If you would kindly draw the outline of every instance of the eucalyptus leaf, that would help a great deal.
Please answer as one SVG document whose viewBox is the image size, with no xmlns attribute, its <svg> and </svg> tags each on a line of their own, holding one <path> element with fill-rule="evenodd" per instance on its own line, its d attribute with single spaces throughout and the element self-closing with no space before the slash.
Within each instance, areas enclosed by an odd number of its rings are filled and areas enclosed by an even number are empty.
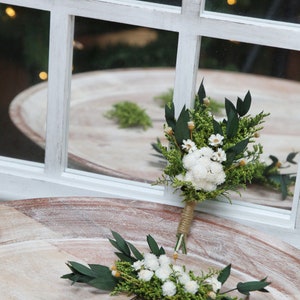
<svg viewBox="0 0 300 300">
<path fill-rule="evenodd" d="M 175 110 L 174 103 L 172 102 L 170 103 L 165 105 L 165 118 L 167 125 L 173 129 L 174 132 L 176 124 L 175 114 Z"/>
<path fill-rule="evenodd" d="M 165 250 L 161 247 L 160 248 L 154 238 L 150 235 L 147 235 L 147 242 L 151 251 L 154 255 L 159 256 L 163 254 L 165 254 Z"/>
<path fill-rule="evenodd" d="M 250 295 L 250 292 L 254 291 L 269 292 L 264 288 L 270 284 L 270 282 L 266 282 L 264 278 L 263 280 L 259 281 L 240 282 L 237 285 L 237 290 L 241 293 L 248 296 Z"/>
<path fill-rule="evenodd" d="M 204 103 L 203 99 L 206 98 L 206 93 L 203 82 L 204 80 L 203 78 L 199 87 L 197 95 L 198 96 L 198 100 L 202 106 L 203 102 Z"/>
<path fill-rule="evenodd" d="M 222 128 L 219 122 L 214 119 L 213 118 L 213 122 L 214 134 L 219 134 L 223 136 L 224 135 L 223 132 Z"/>
<path fill-rule="evenodd" d="M 89 264 L 90 269 L 94 272 L 95 276 L 95 277 L 104 276 L 110 276 L 111 274 L 111 270 L 107 266 L 96 264 Z"/>
<path fill-rule="evenodd" d="M 239 142 L 234 146 L 227 149 L 226 152 L 226 164 L 231 165 L 237 155 L 243 152 L 246 148 L 249 142 L 249 140 L 248 138 Z"/>
<path fill-rule="evenodd" d="M 75 271 L 83 275 L 89 276 L 90 277 L 94 277 L 95 275 L 94 271 L 93 271 L 88 267 L 84 265 L 73 261 L 69 261 L 67 265 L 73 269 Z"/>
<path fill-rule="evenodd" d="M 103 276 L 95 278 L 87 283 L 89 284 L 89 285 L 101 290 L 112 291 L 116 286 L 118 282 L 115 277 L 111 276 Z"/>
<path fill-rule="evenodd" d="M 157 256 L 158 256 L 160 251 L 159 248 L 158 244 L 157 243 L 154 238 L 150 235 L 147 235 L 147 242 L 152 253 L 156 255 Z"/>
<path fill-rule="evenodd" d="M 237 111 L 240 116 L 243 116 L 247 114 L 251 106 L 251 95 L 249 91 L 248 91 L 243 100 L 240 98 L 237 99 Z"/>
<path fill-rule="evenodd" d="M 287 162 L 294 164 L 298 164 L 296 163 L 298 162 L 294 161 L 295 156 L 300 152 L 292 152 L 288 154 L 287 159 L 286 157 Z"/>
<path fill-rule="evenodd" d="M 137 260 L 142 260 L 144 258 L 141 252 L 138 250 L 137 249 L 134 245 L 128 242 L 127 243 L 132 252 L 134 256 Z"/>
<path fill-rule="evenodd" d="M 222 285 L 226 282 L 230 275 L 231 271 L 231 264 L 227 265 L 224 269 L 222 269 L 217 278 L 218 281 L 221 282 Z"/>
<path fill-rule="evenodd" d="M 190 121 L 190 117 L 189 112 L 184 106 L 177 120 L 176 125 L 174 130 L 174 134 L 178 145 L 181 145 L 183 141 L 184 140 L 189 139 L 190 135 L 190 132 L 188 128 L 188 122 Z"/>
<path fill-rule="evenodd" d="M 128 262 L 132 264 L 135 260 L 136 262 L 136 259 L 121 252 L 115 252 L 115 254 L 120 260 Z"/>
<path fill-rule="evenodd" d="M 120 234 L 114 231 L 112 231 L 112 234 L 115 239 L 115 244 L 114 242 L 113 244 L 111 239 L 109 239 L 110 241 L 113 245 L 115 247 L 126 255 L 129 256 L 130 256 L 130 250 L 128 246 L 126 241 L 122 238 Z"/>
</svg>

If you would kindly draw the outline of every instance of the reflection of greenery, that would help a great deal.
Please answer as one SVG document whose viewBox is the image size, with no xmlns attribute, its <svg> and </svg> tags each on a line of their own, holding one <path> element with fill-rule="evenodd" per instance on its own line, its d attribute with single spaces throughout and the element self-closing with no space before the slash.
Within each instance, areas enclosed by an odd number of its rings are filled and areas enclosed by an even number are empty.
<svg viewBox="0 0 300 300">
<path fill-rule="evenodd" d="M 141 127 L 145 130 L 150 127 L 152 126 L 152 122 L 150 118 L 146 113 L 145 110 L 140 108 L 136 103 L 128 101 L 122 101 L 124 102 L 120 102 L 113 105 L 113 108 L 106 113 L 105 116 L 106 117 L 110 119 L 116 120 L 120 127 L 120 128 L 137 127 Z"/>
<path fill-rule="evenodd" d="M 168 91 L 163 93 L 159 95 L 154 97 L 154 100 L 158 102 L 161 107 L 165 107 L 166 104 L 168 104 L 172 103 L 173 97 L 173 89 L 169 89 Z M 210 101 L 209 104 L 209 108 L 212 113 L 216 114 L 220 114 L 222 109 L 224 108 L 224 104 L 217 101 L 209 97 L 208 97 Z"/>
<path fill-rule="evenodd" d="M 282 164 L 276 156 L 270 155 L 269 158 L 273 161 L 269 164 L 262 162 L 258 165 L 255 171 L 255 175 L 253 179 L 253 183 L 256 183 L 271 187 L 281 192 L 282 197 L 283 201 L 287 196 L 292 195 L 289 191 L 289 188 L 295 184 L 296 177 L 296 173 L 283 173 L 279 172 L 284 168 Z M 297 164 L 294 159 L 298 152 L 293 152 L 288 155 L 285 163 Z"/>
</svg>

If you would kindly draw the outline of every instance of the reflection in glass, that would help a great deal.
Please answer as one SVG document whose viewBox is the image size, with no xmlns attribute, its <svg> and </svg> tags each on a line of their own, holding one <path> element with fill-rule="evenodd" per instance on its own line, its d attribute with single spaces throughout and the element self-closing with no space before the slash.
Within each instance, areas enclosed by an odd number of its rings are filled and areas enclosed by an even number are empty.
<svg viewBox="0 0 300 300">
<path fill-rule="evenodd" d="M 1 92 L 0 105 L 0 126 L 1 130 L 0 149 L 0 155 L 42 162 L 44 157 L 43 150 L 30 140 L 30 135 L 29 137 L 21 133 L 27 125 L 22 118 L 22 109 L 18 104 L 12 105 L 15 108 L 9 112 L 9 108 L 14 97 L 22 91 L 32 85 L 47 79 L 49 24 L 49 13 L 15 6 L 0 4 L 0 88 Z M 38 107 L 30 107 L 34 115 L 39 113 L 34 111 Z"/>
<path fill-rule="evenodd" d="M 177 33 L 167 32 L 152 29 L 81 18 L 76 18 L 75 27 L 75 42 L 73 68 L 71 107 L 70 115 L 69 156 L 69 163 L 71 167 L 119 177 L 141 181 L 154 181 L 161 173 L 161 169 L 155 157 L 156 152 L 152 148 L 151 143 L 155 142 L 158 137 L 163 137 L 164 108 L 153 98 L 172 89 L 174 83 L 177 43 Z M 135 104 L 150 117 L 153 125 L 149 128 L 137 127 L 121 128 L 118 120 L 107 118 L 108 114 L 112 109 L 125 101 Z M 135 118 L 132 112 L 130 118 Z"/>
<path fill-rule="evenodd" d="M 182 0 L 136 0 L 139 1 L 149 2 L 163 4 L 178 6 L 181 6 L 182 4 Z"/>
<path fill-rule="evenodd" d="M 203 38 L 200 60 L 200 68 L 198 80 L 204 79 L 207 94 L 213 99 L 218 102 L 224 103 L 225 97 L 235 103 L 237 97 L 243 98 L 248 89 L 252 95 L 252 108 L 250 113 L 257 113 L 261 111 L 270 113 L 263 126 L 259 139 L 264 148 L 263 160 L 271 165 L 270 155 L 276 156 L 285 168 L 280 170 L 282 174 L 289 173 L 295 174 L 297 165 L 285 162 L 289 153 L 300 151 L 300 133 L 297 126 L 300 120 L 299 113 L 300 73 L 296 72 L 294 66 L 300 58 L 300 53 L 296 51 L 281 50 L 269 47 L 260 47 L 253 60 L 248 60 L 255 46 L 253 45 L 213 39 Z M 281 200 L 281 193 L 260 185 L 251 185 L 246 191 L 242 191 L 243 199 L 256 203 L 291 209 L 292 197 L 288 196 L 286 200 Z M 300 158 L 298 153 L 295 162 Z M 235 198 L 240 199 L 236 194 Z M 244 67 L 248 64 L 249 68 Z"/>
<path fill-rule="evenodd" d="M 299 23 L 300 19 L 300 2 L 297 0 L 266 0 L 262 1 L 258 0 L 253 1 L 243 0 L 206 0 L 205 9 L 211 11 L 251 17 L 281 21 L 295 23 Z"/>
</svg>

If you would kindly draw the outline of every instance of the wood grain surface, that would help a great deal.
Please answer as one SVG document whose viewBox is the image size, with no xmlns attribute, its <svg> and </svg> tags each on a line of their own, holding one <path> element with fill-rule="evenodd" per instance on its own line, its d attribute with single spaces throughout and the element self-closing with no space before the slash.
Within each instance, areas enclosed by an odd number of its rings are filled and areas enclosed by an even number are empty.
<svg viewBox="0 0 300 300">
<path fill-rule="evenodd" d="M 84 263 L 97 263 L 111 265 L 115 259 L 114 250 L 107 239 L 111 236 L 111 230 L 117 231 L 126 239 L 131 241 L 142 251 L 146 250 L 146 235 L 151 234 L 167 251 L 171 256 L 175 240 L 176 229 L 181 209 L 176 207 L 140 201 L 100 198 L 45 198 L 3 202 L 0 206 L 0 254 L 1 268 L 0 279 L 1 299 L 35 300 L 68 299 L 127 299 L 126 296 L 112 297 L 95 289 L 77 284 L 72 287 L 69 281 L 59 278 L 69 271 L 65 264 L 69 259 Z M 270 293 L 255 293 L 250 299 L 300 299 L 300 250 L 252 229 L 224 219 L 197 212 L 188 241 L 188 256 L 180 256 L 179 262 L 196 271 L 200 269 L 206 270 L 210 267 L 221 268 L 232 262 L 232 276 L 226 287 L 231 287 L 240 281 L 261 279 L 267 276 L 272 283 L 269 289 Z"/>
</svg>

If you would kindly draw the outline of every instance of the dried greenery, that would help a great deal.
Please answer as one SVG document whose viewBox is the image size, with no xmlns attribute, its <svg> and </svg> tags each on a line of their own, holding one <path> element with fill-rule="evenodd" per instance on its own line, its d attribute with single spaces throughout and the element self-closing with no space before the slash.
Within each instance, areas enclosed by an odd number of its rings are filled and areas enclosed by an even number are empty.
<svg viewBox="0 0 300 300">
<path fill-rule="evenodd" d="M 152 126 L 152 122 L 150 117 L 146 113 L 145 109 L 140 108 L 136 103 L 129 101 L 122 101 L 114 104 L 112 109 L 105 113 L 105 117 L 115 120 L 119 125 L 120 128 L 139 127 L 143 128 L 145 130 Z"/>
</svg>

